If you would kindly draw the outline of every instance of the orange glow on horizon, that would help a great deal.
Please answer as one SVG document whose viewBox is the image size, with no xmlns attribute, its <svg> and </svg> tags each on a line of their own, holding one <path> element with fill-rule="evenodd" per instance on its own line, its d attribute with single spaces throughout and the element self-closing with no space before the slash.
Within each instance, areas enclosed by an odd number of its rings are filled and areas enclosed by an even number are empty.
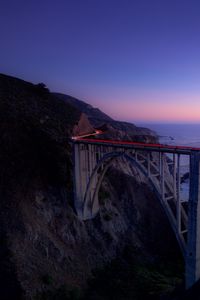
<svg viewBox="0 0 200 300">
<path fill-rule="evenodd" d="M 172 94 L 166 93 L 162 97 L 161 93 L 146 93 L 146 95 L 143 94 L 142 97 L 136 96 L 133 98 L 129 96 L 126 101 L 115 97 L 113 101 L 108 101 L 103 107 L 101 104 L 101 109 L 109 115 L 115 119 L 122 120 L 126 120 L 152 122 L 192 122 L 190 123 L 196 122 L 200 123 L 200 95 L 195 94 L 191 95 L 187 94 L 177 93 Z"/>
</svg>

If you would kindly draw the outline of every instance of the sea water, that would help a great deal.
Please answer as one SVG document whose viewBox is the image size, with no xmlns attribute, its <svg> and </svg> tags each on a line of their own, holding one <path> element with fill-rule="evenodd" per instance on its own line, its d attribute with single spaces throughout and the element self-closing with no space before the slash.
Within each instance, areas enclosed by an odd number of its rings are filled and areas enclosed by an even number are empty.
<svg viewBox="0 0 200 300">
<path fill-rule="evenodd" d="M 148 128 L 156 132 L 159 138 L 159 143 L 169 145 L 173 145 L 188 146 L 200 148 L 200 124 L 138 124 L 138 126 L 140 126 Z M 188 155 L 181 155 L 180 160 L 180 167 L 181 175 L 182 177 L 185 173 L 189 172 L 189 159 Z M 189 179 L 184 181 L 181 185 L 181 196 L 182 200 L 188 200 L 189 198 Z"/>
<path fill-rule="evenodd" d="M 200 147 L 200 124 L 142 124 L 142 127 L 146 127 L 153 130 L 158 134 L 159 138 L 159 142 L 162 143 L 170 145 L 178 145 L 196 147 Z"/>
</svg>

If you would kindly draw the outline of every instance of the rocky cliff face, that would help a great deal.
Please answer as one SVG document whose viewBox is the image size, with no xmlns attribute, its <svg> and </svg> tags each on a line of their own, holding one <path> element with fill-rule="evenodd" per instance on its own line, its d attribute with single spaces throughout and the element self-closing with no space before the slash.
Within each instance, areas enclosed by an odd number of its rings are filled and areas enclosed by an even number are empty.
<svg viewBox="0 0 200 300">
<path fill-rule="evenodd" d="M 0 159 L 1 172 L 0 177 L 0 260 L 1 264 L 0 275 L 0 292 L 4 299 L 77 299 L 77 289 L 86 290 L 87 299 L 110 299 L 99 294 L 95 296 L 89 292 L 87 282 L 89 278 L 94 277 L 94 270 L 106 267 L 115 257 L 123 257 L 124 265 L 128 264 L 127 256 L 124 251 L 129 248 L 136 261 L 144 261 L 155 264 L 159 262 L 162 256 L 165 260 L 178 253 L 177 246 L 167 220 L 158 201 L 144 180 L 139 180 L 137 175 L 124 174 L 113 166 L 104 179 L 99 195 L 101 210 L 95 219 L 87 221 L 81 221 L 77 218 L 73 205 L 73 182 L 71 148 L 66 139 L 74 133 L 79 133 L 93 130 L 93 125 L 102 125 L 102 120 L 90 123 L 81 111 L 52 94 L 43 85 L 35 85 L 4 75 L 0 75 L 0 107 L 1 121 L 0 134 L 1 138 Z M 128 139 L 132 138 L 128 131 L 134 127 L 139 139 L 143 139 L 147 132 L 149 141 L 151 135 L 149 131 L 139 129 L 132 125 L 112 121 L 106 116 L 108 125 L 113 129 L 111 136 L 122 137 Z M 117 299 L 129 299 L 121 291 Z M 133 273 L 139 275 L 137 267 Z M 88 119 L 92 119 L 92 112 Z"/>
<path fill-rule="evenodd" d="M 83 135 L 90 133 L 94 133 L 95 131 L 93 127 L 89 121 L 87 117 L 84 113 L 81 113 L 79 120 L 73 127 L 72 135 L 74 136 L 78 136 Z"/>
</svg>

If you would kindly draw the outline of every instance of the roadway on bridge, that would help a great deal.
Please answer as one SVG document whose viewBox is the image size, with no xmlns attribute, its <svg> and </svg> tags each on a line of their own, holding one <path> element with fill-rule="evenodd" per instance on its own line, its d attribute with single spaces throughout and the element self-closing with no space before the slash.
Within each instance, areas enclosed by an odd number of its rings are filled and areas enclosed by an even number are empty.
<svg viewBox="0 0 200 300">
<path fill-rule="evenodd" d="M 154 143 L 145 143 L 130 141 L 109 140 L 101 139 L 86 138 L 83 136 L 77 137 L 79 136 L 71 138 L 76 142 L 83 143 L 107 145 L 116 146 L 121 147 L 119 146 L 127 147 L 151 150 L 166 152 L 174 152 L 182 154 L 191 154 L 191 152 L 196 151 L 200 151 L 200 148 L 196 148 L 188 146 L 169 145 Z M 87 137 L 89 136 L 88 134 Z"/>
</svg>

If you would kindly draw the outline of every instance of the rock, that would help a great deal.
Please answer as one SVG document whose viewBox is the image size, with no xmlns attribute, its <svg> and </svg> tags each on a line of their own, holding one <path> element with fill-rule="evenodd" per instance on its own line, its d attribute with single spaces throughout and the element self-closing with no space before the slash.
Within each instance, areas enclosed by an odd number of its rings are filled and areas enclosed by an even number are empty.
<svg viewBox="0 0 200 300">
<path fill-rule="evenodd" d="M 186 182 L 189 178 L 189 172 L 187 172 L 182 176 L 181 177 L 181 183 L 182 183 Z"/>
</svg>

